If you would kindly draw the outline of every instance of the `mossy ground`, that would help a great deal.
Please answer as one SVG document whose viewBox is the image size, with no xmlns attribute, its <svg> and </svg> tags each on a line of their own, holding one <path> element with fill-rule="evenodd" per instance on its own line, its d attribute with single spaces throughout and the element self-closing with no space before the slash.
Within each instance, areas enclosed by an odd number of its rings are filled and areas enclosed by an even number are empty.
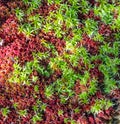
<svg viewBox="0 0 120 124">
<path fill-rule="evenodd" d="M 15 0 L 0 0 L 0 124 L 68 124 L 109 124 L 107 123 L 115 124 L 120 123 L 119 120 L 115 120 L 115 115 L 120 115 L 119 109 L 120 93 L 120 4 L 119 0 Z"/>
</svg>

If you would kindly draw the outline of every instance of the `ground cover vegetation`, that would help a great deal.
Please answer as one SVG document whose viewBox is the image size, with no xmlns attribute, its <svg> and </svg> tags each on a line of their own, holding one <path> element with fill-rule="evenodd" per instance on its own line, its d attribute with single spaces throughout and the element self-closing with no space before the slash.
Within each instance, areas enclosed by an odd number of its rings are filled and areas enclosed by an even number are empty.
<svg viewBox="0 0 120 124">
<path fill-rule="evenodd" d="M 0 124 L 119 124 L 120 122 L 119 118 L 120 112 L 119 108 L 120 106 L 120 0 L 0 0 Z"/>
</svg>

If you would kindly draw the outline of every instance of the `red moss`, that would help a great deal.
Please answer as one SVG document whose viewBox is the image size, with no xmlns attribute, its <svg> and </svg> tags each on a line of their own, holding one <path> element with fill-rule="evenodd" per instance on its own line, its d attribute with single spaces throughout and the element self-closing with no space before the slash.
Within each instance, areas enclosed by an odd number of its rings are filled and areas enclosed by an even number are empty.
<svg viewBox="0 0 120 124">
<path fill-rule="evenodd" d="M 0 2 L 0 25 L 4 23 L 5 19 L 6 20 L 10 13 L 9 14 L 9 9 L 5 6 L 3 6 L 5 5 Z"/>
<path fill-rule="evenodd" d="M 99 50 L 99 44 L 100 46 L 99 42 L 93 40 L 86 35 L 84 33 L 83 38 L 80 42 L 80 46 L 81 45 L 85 47 L 86 47 L 86 48 L 90 54 L 94 55 L 98 54 Z"/>
<path fill-rule="evenodd" d="M 85 19 L 89 19 L 87 18 L 94 19 L 96 21 L 100 21 L 100 17 L 95 15 L 93 10 L 91 10 L 86 14 L 85 15 Z"/>
<path fill-rule="evenodd" d="M 89 123 L 86 117 L 84 116 L 82 116 L 78 118 L 77 123 L 80 124 L 89 124 Z"/>
<path fill-rule="evenodd" d="M 0 56 L 3 58 L 9 56 L 13 61 L 14 57 L 19 57 L 21 63 L 23 63 L 27 61 L 29 61 L 33 59 L 32 54 L 32 52 L 37 52 L 39 51 L 44 52 L 45 50 L 45 48 L 41 45 L 40 40 L 39 38 L 35 37 L 33 37 L 33 38 L 29 40 L 22 34 L 18 33 L 18 26 L 16 21 L 15 20 L 14 16 L 11 15 L 6 21 L 2 27 L 2 29 L 0 33 L 0 35 L 4 42 L 3 47 L 0 48 Z"/>
<path fill-rule="evenodd" d="M 87 91 L 87 87 L 84 85 L 80 84 L 80 80 L 77 80 L 75 84 L 75 88 L 74 86 L 75 92 L 77 95 L 83 92 Z"/>
<path fill-rule="evenodd" d="M 102 83 L 104 78 L 104 74 L 103 76 L 102 72 L 99 71 L 98 67 L 96 67 L 91 69 L 90 68 L 90 73 L 91 77 L 97 79 L 99 83 Z"/>
<path fill-rule="evenodd" d="M 95 121 L 94 116 L 93 115 L 89 115 L 88 118 L 89 124 L 96 124 Z"/>
<path fill-rule="evenodd" d="M 45 2 L 43 5 L 39 7 L 38 13 L 43 16 L 48 16 L 51 11 L 55 11 L 58 7 L 59 6 L 55 4 L 47 5 Z"/>
<path fill-rule="evenodd" d="M 47 33 L 47 34 L 42 31 L 39 33 L 39 38 L 43 38 L 47 41 L 53 44 L 60 55 L 61 54 L 62 54 L 64 49 L 66 45 L 65 41 L 61 39 L 54 37 L 53 32 L 51 32 Z"/>
<path fill-rule="evenodd" d="M 108 25 L 103 24 L 99 25 L 99 31 L 98 32 L 102 35 L 106 36 L 110 36 L 111 34 L 112 33 L 109 25 Z"/>
</svg>

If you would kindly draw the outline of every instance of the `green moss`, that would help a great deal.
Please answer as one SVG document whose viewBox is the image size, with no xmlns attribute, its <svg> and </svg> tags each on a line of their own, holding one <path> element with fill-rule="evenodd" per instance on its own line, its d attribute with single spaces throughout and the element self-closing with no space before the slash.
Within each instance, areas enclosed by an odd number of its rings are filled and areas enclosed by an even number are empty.
<svg viewBox="0 0 120 124">
<path fill-rule="evenodd" d="M 104 99 L 97 99 L 95 103 L 91 108 L 91 112 L 95 114 L 97 114 L 103 110 L 105 110 L 114 105 L 112 103 L 110 100 Z"/>
<path fill-rule="evenodd" d="M 8 116 L 6 115 L 8 115 L 10 111 L 8 107 L 4 108 L 2 108 L 1 111 L 3 116 L 6 117 Z"/>
</svg>

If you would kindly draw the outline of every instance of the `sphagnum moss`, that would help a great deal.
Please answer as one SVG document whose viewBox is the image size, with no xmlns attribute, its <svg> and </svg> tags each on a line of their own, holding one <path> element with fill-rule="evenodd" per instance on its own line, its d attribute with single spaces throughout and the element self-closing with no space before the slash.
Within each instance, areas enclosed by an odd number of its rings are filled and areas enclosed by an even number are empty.
<svg viewBox="0 0 120 124">
<path fill-rule="evenodd" d="M 67 124 L 69 123 L 74 124 L 78 123 L 82 124 L 87 123 L 95 124 L 102 123 L 107 123 L 111 118 L 114 109 L 113 105 L 117 103 L 113 99 L 119 99 L 120 77 L 119 70 L 120 62 L 120 52 L 119 21 L 119 1 L 113 1 L 109 2 L 105 0 L 94 1 L 88 0 L 66 0 L 68 1 L 60 0 L 29 0 L 22 0 L 18 1 L 0 2 L 0 7 L 11 7 L 9 14 L 4 15 L 5 22 L 0 23 L 0 40 L 5 42 L 0 44 L 0 101 L 1 99 L 0 106 L 1 106 L 0 113 L 0 123 L 38 123 L 45 124 L 54 123 Z M 0 12 L 1 16 L 8 11 L 4 10 Z M 8 58 L 13 58 L 9 60 Z"/>
</svg>

